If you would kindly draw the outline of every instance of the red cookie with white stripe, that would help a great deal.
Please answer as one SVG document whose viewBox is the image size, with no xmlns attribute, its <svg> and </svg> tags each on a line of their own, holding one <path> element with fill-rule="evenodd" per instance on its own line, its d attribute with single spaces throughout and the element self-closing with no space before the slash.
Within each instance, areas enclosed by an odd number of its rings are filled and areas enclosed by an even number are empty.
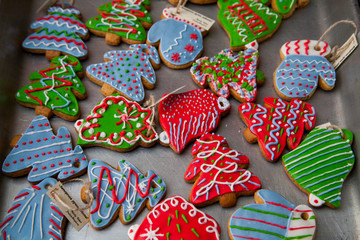
<svg viewBox="0 0 360 240">
<path fill-rule="evenodd" d="M 129 229 L 128 234 L 130 240 L 162 240 L 175 239 L 192 240 L 196 239 L 219 240 L 221 231 L 217 222 L 210 216 L 199 210 L 189 203 L 181 196 L 174 196 L 164 200 L 151 210 L 144 220 L 140 225 L 134 225 Z"/>
<path fill-rule="evenodd" d="M 217 128 L 221 117 L 225 115 L 230 109 L 230 104 L 228 100 L 222 97 L 218 97 L 210 91 L 203 89 L 194 90 L 182 93 L 169 95 L 159 103 L 159 121 L 164 131 L 160 135 L 160 142 L 162 145 L 169 146 L 177 153 L 181 153 L 188 144 L 197 138 L 208 132 L 210 132 Z"/>
</svg>

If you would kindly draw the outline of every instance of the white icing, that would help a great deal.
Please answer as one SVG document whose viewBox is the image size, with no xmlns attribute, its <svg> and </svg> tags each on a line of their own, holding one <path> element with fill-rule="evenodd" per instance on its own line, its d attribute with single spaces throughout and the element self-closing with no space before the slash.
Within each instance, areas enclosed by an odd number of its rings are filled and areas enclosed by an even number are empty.
<svg viewBox="0 0 360 240">
<path fill-rule="evenodd" d="M 321 40 L 319 44 L 320 50 L 315 50 L 315 47 L 318 41 L 319 40 L 301 40 L 297 43 L 298 40 L 294 41 L 291 41 L 284 44 L 281 48 L 281 52 L 283 56 L 290 55 L 295 55 L 299 54 L 301 55 L 322 56 L 326 56 L 331 52 L 331 48 L 329 44 L 325 49 L 325 47 L 327 43 L 322 41 Z M 307 50 L 306 48 L 306 43 L 309 48 Z M 306 50 L 309 53 L 307 54 L 306 55 Z M 295 45 L 298 44 L 299 48 Z M 308 44 L 307 41 L 311 41 Z M 287 53 L 288 50 L 288 55 Z"/>
<path fill-rule="evenodd" d="M 164 131 L 160 133 L 159 138 L 160 142 L 162 142 L 164 144 L 168 144 L 170 143 L 169 140 L 168 134 Z"/>
<path fill-rule="evenodd" d="M 245 45 L 245 48 L 248 49 L 253 49 L 258 50 L 258 48 L 259 46 L 257 41 L 255 40 Z"/>
<path fill-rule="evenodd" d="M 219 97 L 217 101 L 218 101 L 218 105 L 219 109 L 224 111 L 230 108 L 230 103 L 227 99 L 223 97 Z"/>
<path fill-rule="evenodd" d="M 132 225 L 129 229 L 128 232 L 128 236 L 130 240 L 133 240 L 134 238 L 134 236 L 137 231 L 139 227 L 139 224 L 134 224 L 136 225 Z"/>
<path fill-rule="evenodd" d="M 292 238 L 296 239 L 296 237 L 309 235 L 308 237 L 302 238 L 300 239 L 311 240 L 312 240 L 315 232 L 316 223 L 315 222 L 315 217 L 314 213 L 311 208 L 305 205 L 298 205 L 292 212 L 291 220 L 288 226 L 288 230 L 286 234 L 287 239 L 288 238 Z"/>
<path fill-rule="evenodd" d="M 326 202 L 322 200 L 316 196 L 314 194 L 310 193 L 308 198 L 309 204 L 315 207 L 319 207 L 323 205 Z M 316 202 L 317 200 L 317 204 Z"/>
</svg>

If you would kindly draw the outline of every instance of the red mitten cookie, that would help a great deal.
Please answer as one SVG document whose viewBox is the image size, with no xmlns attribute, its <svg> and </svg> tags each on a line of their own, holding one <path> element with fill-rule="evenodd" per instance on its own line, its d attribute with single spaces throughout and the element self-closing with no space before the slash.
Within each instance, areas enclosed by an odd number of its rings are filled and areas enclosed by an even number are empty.
<svg viewBox="0 0 360 240">
<path fill-rule="evenodd" d="M 130 228 L 128 232 L 129 239 L 134 240 L 162 240 L 175 239 L 192 240 L 197 239 L 216 240 L 220 239 L 220 228 L 217 222 L 210 216 L 199 210 L 180 196 L 174 196 L 164 200 L 155 207 L 149 213 L 144 220 L 141 225 L 135 225 Z"/>
<path fill-rule="evenodd" d="M 290 150 L 298 146 L 300 142 L 305 129 L 309 131 L 314 128 L 315 120 L 315 110 L 313 106 L 300 100 L 295 99 L 288 103 L 280 99 L 268 97 L 264 99 L 265 107 L 257 104 L 247 103 L 241 104 L 239 107 L 239 114 L 248 127 L 244 133 L 245 138 L 251 143 L 258 142 L 261 150 L 266 160 L 271 161 L 276 161 L 281 154 L 286 144 Z"/>
<path fill-rule="evenodd" d="M 211 91 L 200 89 L 199 89 L 177 94 L 173 94 L 167 97 L 159 103 L 159 119 L 161 126 L 164 130 L 160 135 L 160 143 L 167 146 L 169 145 L 176 153 L 181 153 L 187 144 L 206 133 L 212 131 L 217 127 L 221 117 L 227 113 L 230 109 L 230 104 L 228 100 L 221 97 L 216 97 Z"/>
<path fill-rule="evenodd" d="M 192 154 L 195 158 L 191 163 L 185 173 L 184 177 L 187 182 L 194 183 L 190 193 L 190 202 L 199 207 L 205 206 L 218 201 L 222 207 L 233 207 L 236 203 L 237 197 L 244 195 L 251 195 L 257 190 L 261 188 L 260 180 L 251 172 L 242 168 L 247 168 L 249 164 L 249 159 L 243 154 L 230 148 L 225 138 L 214 134 L 208 133 L 197 140 L 192 149 Z"/>
</svg>

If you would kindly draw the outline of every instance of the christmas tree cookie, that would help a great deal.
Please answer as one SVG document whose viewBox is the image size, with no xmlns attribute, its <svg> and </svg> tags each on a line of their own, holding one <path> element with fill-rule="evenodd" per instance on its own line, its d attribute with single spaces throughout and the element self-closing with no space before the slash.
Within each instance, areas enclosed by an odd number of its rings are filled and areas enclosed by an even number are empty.
<svg viewBox="0 0 360 240">
<path fill-rule="evenodd" d="M 129 101 L 125 98 L 117 94 L 105 98 L 93 108 L 89 116 L 85 119 L 78 120 L 75 124 L 75 128 L 79 135 L 77 144 L 83 146 L 102 146 L 114 150 L 123 152 L 132 150 L 139 145 L 145 147 L 153 146 L 158 141 L 158 135 L 151 123 L 154 117 L 151 109 L 147 109 L 140 106 L 138 103 Z"/>
<path fill-rule="evenodd" d="M 223 50 L 212 58 L 204 57 L 197 60 L 192 66 L 190 70 L 193 79 L 197 85 L 203 88 L 209 85 L 211 89 L 216 95 L 227 98 L 231 95 L 240 102 L 250 102 L 256 100 L 257 90 L 257 84 L 263 84 L 263 75 L 260 71 L 257 75 L 257 68 L 259 55 L 257 50 L 258 46 L 256 41 L 255 41 L 247 45 L 247 50 L 238 52 L 238 55 L 234 55 L 232 50 L 228 49 Z"/>
<path fill-rule="evenodd" d="M 146 43 L 146 33 L 145 29 L 149 29 L 152 25 L 153 21 L 149 13 L 141 3 L 134 3 L 129 0 L 117 0 L 106 4 L 101 5 L 98 9 L 99 15 L 87 21 L 86 25 L 92 34 L 105 38 L 106 43 L 113 45 L 119 45 L 121 41 L 130 44 Z"/>
<path fill-rule="evenodd" d="M 256 204 L 247 205 L 239 209 L 232 214 L 228 223 L 228 232 L 231 240 L 240 239 L 270 239 L 274 240 L 291 239 L 313 240 L 315 236 L 316 222 L 314 213 L 307 205 L 300 205 L 296 206 L 278 194 L 272 191 L 263 189 L 265 190 L 260 190 L 255 193 L 255 200 Z"/>
<path fill-rule="evenodd" d="M 225 138 L 216 134 L 207 133 L 196 141 L 192 149 L 192 155 L 195 157 L 186 170 L 184 177 L 187 182 L 194 183 L 190 193 L 190 202 L 199 207 L 208 205 L 214 202 L 218 201 L 222 207 L 233 207 L 236 203 L 237 197 L 244 195 L 250 195 L 262 187 L 260 181 L 251 171 L 245 169 L 249 164 L 249 159 L 244 155 L 235 150 L 229 148 L 228 144 Z"/>
<path fill-rule="evenodd" d="M 61 127 L 58 131 L 57 135 L 54 135 L 51 127 L 47 118 L 43 116 L 36 116 L 23 135 L 14 137 L 11 145 L 13 148 L 4 160 L 2 168 L 3 173 L 10 176 L 15 177 L 26 175 L 29 182 L 34 183 L 39 182 L 48 177 L 57 176 L 57 180 L 64 181 L 83 174 L 86 170 L 88 163 L 85 155 L 81 147 L 77 145 L 72 151 L 71 137 L 69 131 L 65 127 Z"/>
<path fill-rule="evenodd" d="M 144 88 L 150 89 L 155 88 L 156 78 L 154 69 L 158 69 L 160 66 L 160 60 L 156 48 L 145 44 L 136 44 L 130 46 L 130 50 L 110 51 L 104 54 L 105 63 L 94 64 L 87 66 L 86 73 L 90 80 L 102 86 L 101 92 L 106 96 L 112 95 L 117 92 L 118 93 L 130 100 L 142 103 L 145 97 Z"/>
<path fill-rule="evenodd" d="M 79 78 L 83 76 L 83 70 L 79 60 L 71 56 L 67 55 L 54 58 L 51 62 L 51 67 L 33 72 L 29 77 L 32 83 L 20 89 L 15 95 L 16 100 L 22 105 L 28 107 L 35 108 L 35 113 L 39 115 L 43 115 L 50 118 L 53 113 L 61 118 L 72 121 L 78 119 L 80 112 L 77 100 L 86 98 L 86 91 L 84 86 Z"/>
<path fill-rule="evenodd" d="M 315 50 L 318 40 L 297 40 L 295 41 L 291 41 L 286 43 L 281 47 L 280 54 L 282 61 L 278 68 L 274 71 L 274 86 L 276 91 L 280 97 L 289 101 L 294 98 L 305 100 L 309 99 L 314 94 L 317 87 L 319 85 L 321 89 L 328 91 L 334 88 L 336 79 L 336 75 L 335 70 L 327 58 L 330 56 L 331 48 L 327 42 L 319 41 L 319 50 Z"/>
<path fill-rule="evenodd" d="M 244 50 L 245 45 L 255 40 L 259 43 L 271 37 L 280 25 L 282 17 L 260 1 L 248 0 L 227 0 L 229 1 L 219 0 L 218 5 L 220 9 L 218 13 L 218 19 L 221 25 L 229 35 L 230 39 L 230 49 L 235 51 Z"/>
<path fill-rule="evenodd" d="M 46 178 L 37 185 L 25 188 L 19 192 L 14 199 L 11 207 L 8 211 L 4 221 L 0 226 L 0 234 L 3 239 L 53 239 L 62 240 L 66 224 L 66 219 L 60 210 L 55 205 L 47 194 L 48 186 L 54 186 L 57 181 L 52 178 Z"/>
<path fill-rule="evenodd" d="M 353 134 L 344 128 L 340 131 L 336 129 L 332 129 L 314 128 L 308 135 L 302 143 L 294 150 L 282 157 L 284 166 L 287 173 L 294 183 L 303 191 L 309 194 L 309 202 L 312 206 L 317 207 L 324 205 L 334 208 L 340 207 L 341 191 L 344 181 L 353 167 L 355 161 L 355 157 L 351 147 L 353 139 Z"/>
<path fill-rule="evenodd" d="M 179 21 L 171 18 L 167 18 L 155 23 L 148 32 L 147 39 L 147 44 L 154 46 L 159 47 L 159 53 L 162 60 L 164 64 L 171 68 L 177 69 L 181 69 L 185 68 L 190 67 L 195 60 L 201 56 L 203 49 L 203 40 L 201 31 L 197 28 L 188 23 Z"/>
<path fill-rule="evenodd" d="M 311 0 L 271 0 L 271 6 L 276 12 L 282 15 L 283 19 L 289 18 L 294 12 L 296 9 L 297 8 L 305 7 L 310 1 Z"/>
<path fill-rule="evenodd" d="M 248 128 L 245 130 L 244 135 L 248 142 L 253 143 L 257 142 L 265 159 L 272 162 L 277 160 L 287 144 L 289 149 L 294 149 L 299 145 L 305 128 L 308 131 L 314 128 L 315 120 L 316 120 L 314 107 L 309 104 L 296 99 L 295 99 L 288 103 L 280 99 L 268 97 L 264 99 L 264 107 L 258 104 L 248 103 L 244 103 L 239 106 L 239 114 L 241 118 L 246 124 Z"/>
<path fill-rule="evenodd" d="M 202 89 L 194 90 L 177 94 L 171 94 L 159 103 L 159 120 L 164 132 L 161 133 L 159 137 L 160 143 L 166 146 L 170 146 L 176 153 L 180 153 L 183 151 L 187 144 L 206 133 L 214 130 L 219 124 L 221 116 L 225 116 L 230 109 L 230 104 L 228 100 L 221 97 L 217 97 L 210 91 Z"/>
<path fill-rule="evenodd" d="M 83 40 L 86 40 L 89 36 L 88 30 L 81 20 L 76 17 L 80 13 L 76 8 L 68 6 L 64 10 L 58 5 L 49 9 L 49 14 L 42 18 L 38 18 L 36 22 L 32 23 L 30 27 L 34 32 L 23 41 L 22 45 L 25 50 L 32 53 L 45 53 L 47 59 L 51 60 L 55 57 L 61 56 L 61 54 L 73 56 L 80 59 L 84 59 L 87 58 L 88 50 Z"/>
<path fill-rule="evenodd" d="M 217 222 L 210 216 L 199 210 L 193 205 L 189 203 L 181 196 L 174 196 L 164 200 L 153 208 L 140 225 L 134 225 L 129 229 L 128 234 L 130 240 L 158 240 L 175 239 L 192 240 L 196 239 L 219 240 L 221 231 Z"/>
<path fill-rule="evenodd" d="M 156 174 L 150 170 L 144 175 L 130 163 L 124 160 L 119 161 L 117 170 L 115 170 L 105 163 L 99 160 L 93 160 L 89 162 L 88 171 L 88 176 L 95 199 L 91 205 L 89 219 L 91 226 L 95 229 L 100 230 L 110 225 L 118 216 L 122 223 L 127 224 L 133 220 L 142 210 L 145 206 L 150 209 L 160 202 L 164 196 L 166 191 L 166 186 L 164 181 Z M 81 196 L 85 203 L 86 196 L 83 190 Z"/>
</svg>

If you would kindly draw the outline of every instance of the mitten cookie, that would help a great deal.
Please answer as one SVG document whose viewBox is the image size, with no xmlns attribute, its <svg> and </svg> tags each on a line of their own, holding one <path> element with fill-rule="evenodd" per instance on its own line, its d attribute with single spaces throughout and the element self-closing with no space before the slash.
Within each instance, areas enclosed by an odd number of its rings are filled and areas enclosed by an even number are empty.
<svg viewBox="0 0 360 240">
<path fill-rule="evenodd" d="M 42 18 L 38 18 L 36 22 L 32 23 L 30 27 L 34 32 L 23 41 L 22 46 L 26 51 L 34 53 L 45 53 L 47 59 L 51 60 L 55 57 L 57 57 L 61 54 L 71 55 L 80 59 L 84 59 L 87 58 L 88 50 L 83 40 L 86 40 L 89 36 L 88 30 L 84 24 L 75 15 L 79 14 L 78 10 L 73 7 L 64 9 L 57 5 L 57 6 L 48 9 L 49 14 Z"/>
<path fill-rule="evenodd" d="M 319 45 L 320 49 L 314 49 L 318 41 L 316 40 L 299 40 L 288 42 L 283 45 L 280 50 L 280 55 L 283 61 L 281 63 L 274 73 L 274 84 L 276 91 L 280 97 L 289 101 L 294 98 L 305 100 L 309 99 L 314 94 L 318 84 L 324 90 L 330 90 L 334 88 L 336 79 L 336 74 L 332 64 L 325 58 L 330 56 L 331 48 L 326 42 L 320 41 Z"/>
<path fill-rule="evenodd" d="M 283 19 L 289 18 L 294 12 L 296 9 L 297 8 L 304 7 L 311 1 L 309 0 L 284 0 L 271 0 L 271 7 L 278 13 L 282 15 Z"/>
<path fill-rule="evenodd" d="M 47 118 L 43 116 L 36 116 L 22 136 L 16 136 L 13 141 L 13 148 L 3 162 L 2 170 L 4 174 L 14 177 L 22 176 L 29 174 L 27 178 L 29 182 L 34 183 L 38 182 L 48 177 L 57 176 L 58 180 L 63 181 L 83 174 L 86 170 L 88 163 L 85 154 L 80 146 L 76 146 L 74 150 L 72 150 L 71 136 L 67 128 L 62 127 L 58 130 L 58 134 L 54 135 L 51 127 Z M 15 143 L 14 141 L 19 140 Z"/>
<path fill-rule="evenodd" d="M 92 227 L 97 230 L 103 229 L 119 218 L 122 223 L 127 224 L 133 220 L 142 210 L 145 206 L 149 209 L 153 208 L 164 197 L 166 190 L 166 186 L 164 182 L 160 177 L 150 170 L 144 175 L 135 167 L 130 163 L 124 160 L 119 161 L 117 171 L 105 163 L 99 160 L 90 160 L 88 168 L 88 176 L 95 199 L 92 204 L 90 210 L 90 215 L 89 220 Z M 81 198 L 86 203 L 86 194 L 82 191 Z"/>
<path fill-rule="evenodd" d="M 310 240 L 314 238 L 316 225 L 314 212 L 307 205 L 300 205 L 296 206 L 275 192 L 263 189 L 265 190 L 260 190 L 255 193 L 255 202 L 258 204 L 252 204 L 244 206 L 233 213 L 228 223 L 228 230 L 231 240 L 240 239 L 278 240 L 287 239 L 303 239 Z"/>
<path fill-rule="evenodd" d="M 83 76 L 83 70 L 79 60 L 74 57 L 68 55 L 55 58 L 51 61 L 51 67 L 40 70 L 32 73 L 29 77 L 32 83 L 20 89 L 15 95 L 16 100 L 23 106 L 34 108 L 37 115 L 43 115 L 49 118 L 54 114 L 66 120 L 73 121 L 79 118 L 80 112 L 77 100 L 86 98 L 86 91 L 84 86 L 79 78 Z"/>
<path fill-rule="evenodd" d="M 119 45 L 121 41 L 130 44 L 146 43 L 146 31 L 144 30 L 151 27 L 153 21 L 149 13 L 141 3 L 134 3 L 129 0 L 116 0 L 109 3 L 101 5 L 98 9 L 99 15 L 87 21 L 86 24 L 92 34 L 105 38 L 106 43 L 113 45 Z"/>
<path fill-rule="evenodd" d="M 313 128 L 316 120 L 314 107 L 309 104 L 296 99 L 295 99 L 288 103 L 280 99 L 267 97 L 264 100 L 265 107 L 257 104 L 249 103 L 244 103 L 239 106 L 239 114 L 241 118 L 246 124 L 248 128 L 245 130 L 244 135 L 248 142 L 253 143 L 258 142 L 261 151 L 266 160 L 271 161 L 276 161 L 283 151 L 286 144 L 290 150 L 298 146 L 300 142 L 305 129 L 309 131 Z"/>
<path fill-rule="evenodd" d="M 142 102 L 145 96 L 144 87 L 148 89 L 154 88 L 156 82 L 156 78 L 154 68 L 157 69 L 160 67 L 160 60 L 156 48 L 145 44 L 136 44 L 130 46 L 130 50 L 110 51 L 104 54 L 105 63 L 95 64 L 89 65 L 86 70 L 86 73 L 90 80 L 102 86 L 101 92 L 106 96 L 112 95 L 116 92 L 129 99 L 138 102 Z"/>
<path fill-rule="evenodd" d="M 4 221 L 0 226 L 0 234 L 3 239 L 15 239 L 19 240 L 32 239 L 53 239 L 62 240 L 66 224 L 66 219 L 60 210 L 55 205 L 47 194 L 48 189 L 47 188 L 49 185 L 54 186 L 57 181 L 52 178 L 46 178 L 37 185 L 34 185 L 21 190 L 14 199 L 11 208 L 9 209 Z"/>
<path fill-rule="evenodd" d="M 249 159 L 244 155 L 235 150 L 229 148 L 228 144 L 225 138 L 216 134 L 207 133 L 196 141 L 192 149 L 192 155 L 195 157 L 186 170 L 184 177 L 187 182 L 195 183 L 190 193 L 190 202 L 199 207 L 205 206 L 218 201 L 222 207 L 233 207 L 236 203 L 237 197 L 244 195 L 250 195 L 262 187 L 260 181 L 251 171 L 245 169 L 249 164 Z"/>
<path fill-rule="evenodd" d="M 137 103 L 131 102 L 117 94 L 105 98 L 93 108 L 89 116 L 85 119 L 78 120 L 75 124 L 75 128 L 79 135 L 77 144 L 83 146 L 100 146 L 121 152 L 130 151 L 139 145 L 145 147 L 153 146 L 158 141 L 158 135 L 155 130 L 150 124 L 153 118 L 152 111 L 142 107 Z"/>
<path fill-rule="evenodd" d="M 254 101 L 256 99 L 257 91 L 257 83 L 261 85 L 263 80 L 261 77 L 257 78 L 258 52 L 258 45 L 256 41 L 246 45 L 247 50 L 238 52 L 238 55 L 233 55 L 233 51 L 229 49 L 222 50 L 220 53 L 211 58 L 203 57 L 197 60 L 191 67 L 190 71 L 192 78 L 198 86 L 204 88 L 209 85 L 212 91 L 218 96 L 227 98 L 231 95 L 239 101 L 244 102 Z"/>
<path fill-rule="evenodd" d="M 244 50 L 245 45 L 255 40 L 259 43 L 271 37 L 280 25 L 282 17 L 267 6 L 258 1 L 252 0 L 219 0 L 218 5 L 220 9 L 218 13 L 218 21 L 228 34 L 230 38 L 230 49 L 235 51 Z"/>
<path fill-rule="evenodd" d="M 302 143 L 294 150 L 282 157 L 284 166 L 287 173 L 296 185 L 304 192 L 309 194 L 309 202 L 312 206 L 317 207 L 324 205 L 337 209 L 340 205 L 342 184 L 353 167 L 355 161 L 355 157 L 351 147 L 353 139 L 353 134 L 344 128 L 340 134 L 340 130 L 315 128 L 308 135 Z"/>
<path fill-rule="evenodd" d="M 218 240 L 220 239 L 220 227 L 216 221 L 210 216 L 199 210 L 180 196 L 174 196 L 164 200 L 151 210 L 141 224 L 142 225 L 134 225 L 129 229 L 128 234 L 130 240 L 142 240 L 155 239 L 159 240 L 176 239 L 191 240 L 195 239 Z"/>
<path fill-rule="evenodd" d="M 203 42 L 202 35 L 199 29 L 187 23 L 178 21 L 170 18 L 168 19 L 164 19 L 156 23 L 152 26 L 148 32 L 147 40 L 147 44 L 155 46 L 159 46 L 159 53 L 161 58 L 165 65 L 171 68 L 177 69 L 181 69 L 189 67 L 195 60 L 201 56 L 203 49 Z"/>
<path fill-rule="evenodd" d="M 172 13 L 176 12 L 176 7 L 165 7 L 167 8 L 163 9 L 161 17 L 162 19 L 166 19 L 171 18 L 177 20 L 181 22 L 186 22 L 191 25 L 197 28 L 201 31 L 203 37 L 204 36 L 206 35 L 208 31 L 200 26 L 188 21 L 180 15 L 175 15 Z"/>
<path fill-rule="evenodd" d="M 160 143 L 164 145 L 169 146 L 177 153 L 181 153 L 187 144 L 206 133 L 215 130 L 219 123 L 221 116 L 224 116 L 230 109 L 230 104 L 228 100 L 221 97 L 216 97 L 211 91 L 200 89 L 199 89 L 177 94 L 171 94 L 159 103 L 159 121 L 164 131 L 160 135 Z"/>
</svg>

